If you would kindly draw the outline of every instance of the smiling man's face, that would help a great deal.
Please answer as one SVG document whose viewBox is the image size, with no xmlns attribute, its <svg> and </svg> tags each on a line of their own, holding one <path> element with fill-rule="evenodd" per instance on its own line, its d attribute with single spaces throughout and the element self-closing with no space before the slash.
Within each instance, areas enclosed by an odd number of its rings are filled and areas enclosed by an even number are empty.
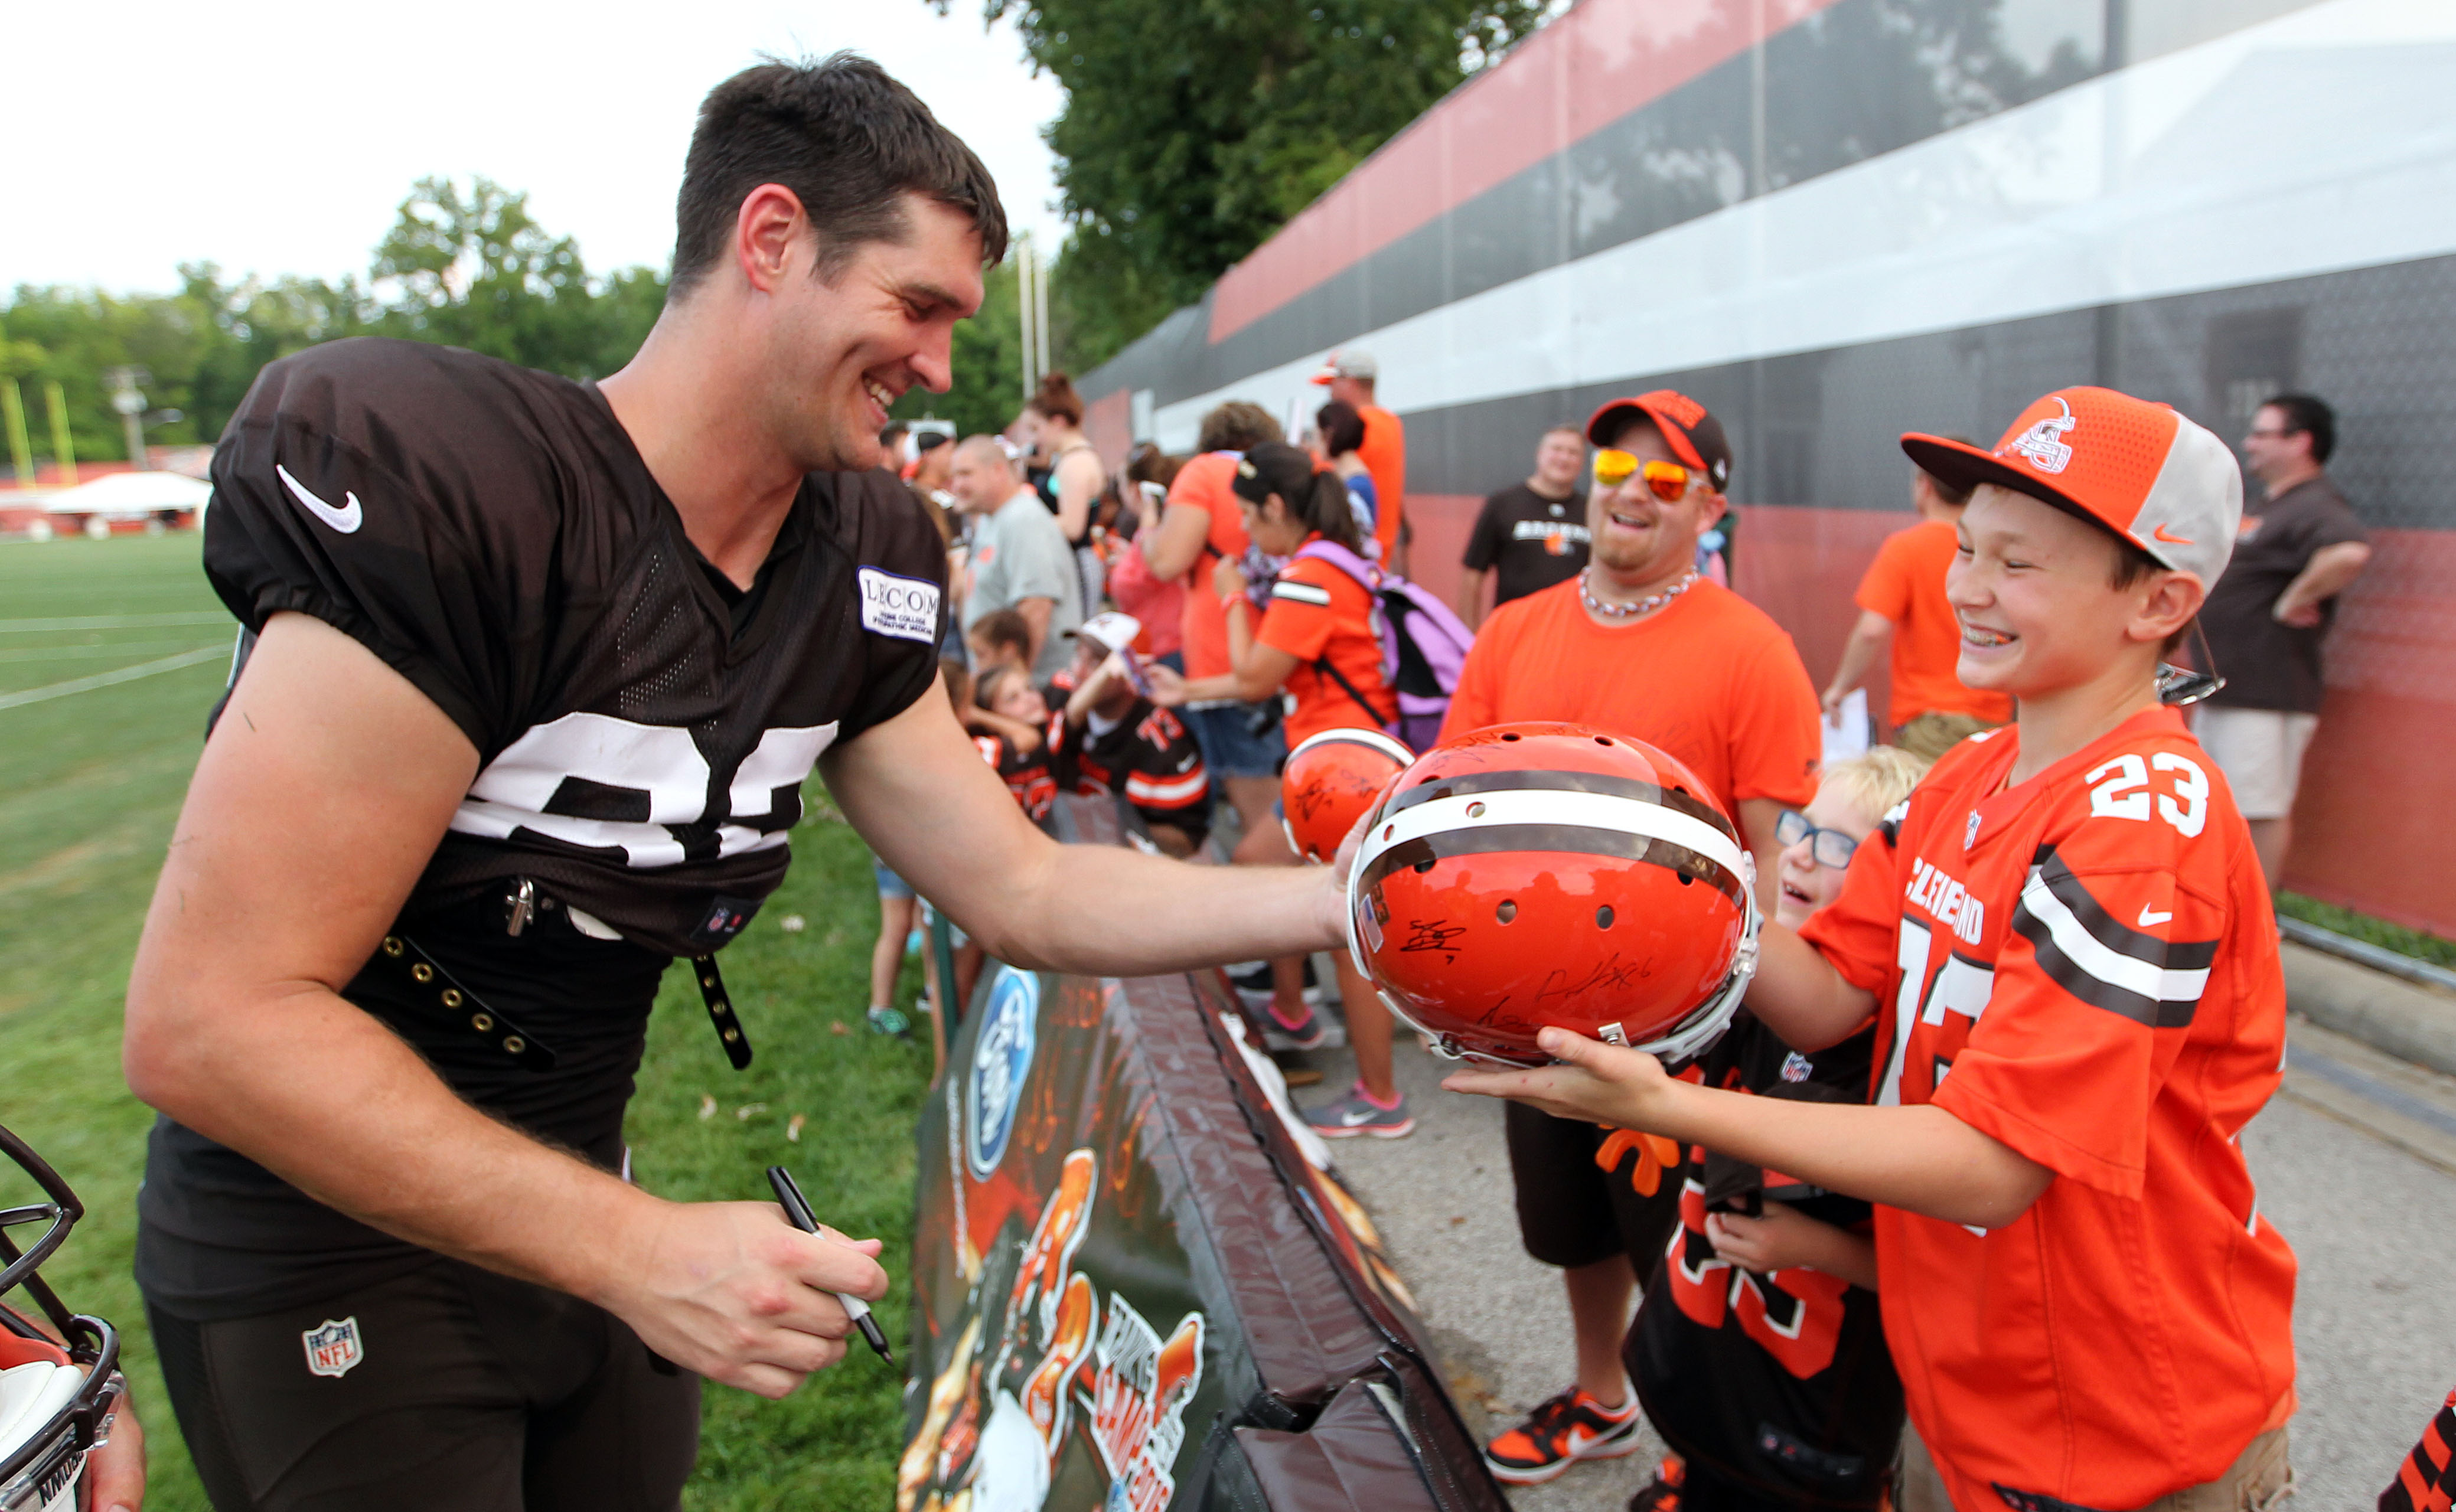
<svg viewBox="0 0 2456 1512">
<path fill-rule="evenodd" d="M 1693 469 L 1683 497 L 1676 501 L 1661 500 L 1644 480 L 1642 468 L 1617 486 L 1594 486 L 1588 498 L 1588 523 L 1591 534 L 1591 560 L 1598 565 L 1634 583 L 1648 583 L 1693 564 L 1698 538 L 1723 516 L 1727 501 Z M 1639 420 L 1627 427 L 1611 444 L 1641 460 L 1679 461 L 1651 421 Z"/>
<path fill-rule="evenodd" d="M 904 236 L 856 245 L 830 278 L 818 276 L 816 238 L 805 234 L 774 293 L 768 334 L 770 417 L 777 438 L 807 471 L 860 470 L 879 465 L 882 455 L 876 439 L 896 398 L 916 385 L 940 394 L 950 388 L 952 328 L 978 308 L 982 296 L 981 243 L 969 216 L 932 199 L 907 195 Z"/>
</svg>

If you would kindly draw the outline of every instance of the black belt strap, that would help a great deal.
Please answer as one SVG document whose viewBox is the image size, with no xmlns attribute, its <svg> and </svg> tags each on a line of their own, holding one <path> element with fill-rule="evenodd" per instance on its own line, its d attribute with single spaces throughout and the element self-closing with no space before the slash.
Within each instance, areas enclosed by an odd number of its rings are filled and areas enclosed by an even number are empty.
<svg viewBox="0 0 2456 1512">
<path fill-rule="evenodd" d="M 374 959 L 390 967 L 398 977 L 409 984 L 417 1000 L 484 1041 L 530 1072 L 544 1072 L 554 1069 L 559 1059 L 555 1051 L 457 982 L 437 961 L 405 935 L 385 935 Z"/>
<path fill-rule="evenodd" d="M 746 1070 L 752 1062 L 753 1052 L 727 992 L 713 953 L 691 958 L 695 972 L 707 1012 L 728 1060 L 736 1071 Z"/>
</svg>

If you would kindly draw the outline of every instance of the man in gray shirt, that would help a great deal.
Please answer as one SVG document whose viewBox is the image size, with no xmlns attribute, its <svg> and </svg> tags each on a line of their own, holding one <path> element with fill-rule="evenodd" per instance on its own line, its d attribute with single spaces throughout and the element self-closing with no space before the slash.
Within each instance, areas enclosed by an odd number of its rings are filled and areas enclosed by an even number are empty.
<svg viewBox="0 0 2456 1512">
<path fill-rule="evenodd" d="M 1072 647 L 1064 635 L 1083 623 L 1079 580 L 1072 552 L 1057 522 L 1036 492 L 1026 485 L 996 438 L 978 434 L 958 443 L 950 483 L 963 512 L 975 518 L 970 554 L 971 588 L 964 604 L 963 623 L 967 632 L 984 616 L 1011 606 L 1022 615 L 1032 631 L 1032 678 L 1044 686 L 1071 663 Z"/>
</svg>

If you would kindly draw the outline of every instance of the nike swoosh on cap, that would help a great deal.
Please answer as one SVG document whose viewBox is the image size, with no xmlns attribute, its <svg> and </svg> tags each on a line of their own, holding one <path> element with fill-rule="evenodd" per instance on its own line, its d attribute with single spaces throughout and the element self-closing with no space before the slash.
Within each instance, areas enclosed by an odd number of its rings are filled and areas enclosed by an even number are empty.
<svg viewBox="0 0 2456 1512">
<path fill-rule="evenodd" d="M 2166 526 L 2161 522 L 2153 527 L 2153 537 L 2159 541 L 2176 544 L 2190 544 L 2194 543 L 2191 538 L 2180 537 L 2169 533 Z"/>
<path fill-rule="evenodd" d="M 341 534 L 356 533 L 363 522 L 363 509 L 354 492 L 345 491 L 345 506 L 335 507 L 305 487 L 282 466 L 276 462 L 276 473 L 294 497 L 314 518 Z"/>
</svg>

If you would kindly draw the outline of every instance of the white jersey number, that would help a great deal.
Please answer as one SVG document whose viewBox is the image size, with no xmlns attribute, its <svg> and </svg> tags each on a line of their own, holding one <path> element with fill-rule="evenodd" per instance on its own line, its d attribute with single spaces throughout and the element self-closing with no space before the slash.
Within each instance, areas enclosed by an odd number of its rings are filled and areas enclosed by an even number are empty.
<svg viewBox="0 0 2456 1512">
<path fill-rule="evenodd" d="M 2121 754 L 2087 773 L 2084 780 L 2094 785 L 2089 792 L 2094 816 L 2147 822 L 2152 818 L 2152 769 L 2171 775 L 2172 794 L 2155 794 L 2155 812 L 2186 838 L 2196 837 L 2205 826 L 2210 785 L 2202 768 L 2185 755 L 2163 750 L 2145 762 L 2138 753 Z"/>
<path fill-rule="evenodd" d="M 709 818 L 712 769 L 686 729 L 643 725 L 602 714 L 576 712 L 526 730 L 481 771 L 449 825 L 455 832 L 504 840 L 519 828 L 578 846 L 619 851 L 629 868 L 679 865 L 686 859 L 685 845 L 672 827 L 703 824 Z M 831 723 L 820 726 L 768 729 L 727 784 L 728 814 L 718 829 L 719 854 L 728 856 L 785 844 L 784 829 L 763 829 L 755 822 L 777 820 L 779 804 L 793 796 L 837 731 Z"/>
</svg>

